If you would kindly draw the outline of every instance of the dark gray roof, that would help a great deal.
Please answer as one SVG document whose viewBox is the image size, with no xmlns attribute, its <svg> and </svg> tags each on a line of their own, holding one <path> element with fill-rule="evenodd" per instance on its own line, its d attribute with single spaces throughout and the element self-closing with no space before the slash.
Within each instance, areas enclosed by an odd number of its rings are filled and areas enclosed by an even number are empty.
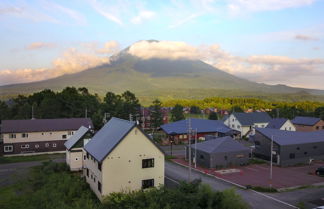
<svg viewBox="0 0 324 209">
<path fill-rule="evenodd" d="M 87 118 L 65 118 L 63 119 L 41 119 L 19 120 L 2 120 L 2 124 L 1 131 L 3 133 L 14 133 L 33 132 L 37 132 L 58 131 L 73 130 L 77 130 L 82 126 L 94 128 L 91 119 Z"/>
<path fill-rule="evenodd" d="M 280 145 L 286 145 L 303 144 L 319 142 L 324 142 L 324 130 L 318 131 L 308 132 L 288 131 L 275 129 L 263 128 L 258 128 L 255 130 L 270 139 L 271 139 L 272 136 L 274 141 L 275 142 Z"/>
<path fill-rule="evenodd" d="M 321 120 L 320 118 L 310 117 L 308 117 L 296 116 L 292 121 L 293 124 L 303 125 L 307 125 L 312 126 L 316 124 L 317 122 Z"/>
<path fill-rule="evenodd" d="M 68 140 L 64 143 L 65 147 L 69 150 L 86 134 L 89 130 L 89 129 L 83 126 L 81 126 Z"/>
<path fill-rule="evenodd" d="M 221 137 L 206 141 L 205 142 L 197 143 L 197 150 L 200 150 L 207 153 L 216 153 L 233 152 L 251 150 L 232 138 L 228 136 L 225 137 Z M 194 149 L 195 147 L 194 143 L 193 145 L 190 146 Z"/>
<path fill-rule="evenodd" d="M 209 120 L 203 119 L 191 118 L 191 126 L 193 130 L 197 130 L 198 133 L 215 133 L 213 132 L 227 133 L 232 130 L 223 123 L 222 121 L 218 120 Z M 171 123 L 166 124 L 161 126 L 161 129 L 168 134 L 173 134 L 171 133 L 178 134 L 184 134 L 188 133 L 188 128 L 189 122 L 187 118 L 186 120 L 182 120 Z"/>
<path fill-rule="evenodd" d="M 282 118 L 275 118 L 271 120 L 270 121 L 266 127 L 266 128 L 279 129 L 285 124 L 288 119 Z"/>
<path fill-rule="evenodd" d="M 233 113 L 233 114 L 241 124 L 242 125 L 249 125 L 249 126 L 254 124 L 255 123 L 266 123 L 270 121 L 271 119 L 271 117 L 265 112 L 253 112 L 249 113 Z"/>
<path fill-rule="evenodd" d="M 102 162 L 104 159 L 135 126 L 136 126 L 135 122 L 133 122 L 113 117 L 113 118 L 102 127 L 85 146 L 84 148 L 90 155 L 94 157 L 97 161 Z"/>
</svg>

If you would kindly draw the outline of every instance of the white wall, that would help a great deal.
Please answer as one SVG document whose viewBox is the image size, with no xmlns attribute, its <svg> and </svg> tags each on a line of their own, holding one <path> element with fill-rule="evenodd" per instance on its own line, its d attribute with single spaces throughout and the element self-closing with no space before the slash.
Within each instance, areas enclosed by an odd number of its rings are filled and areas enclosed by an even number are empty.
<svg viewBox="0 0 324 209">
<path fill-rule="evenodd" d="M 292 124 L 290 120 L 287 120 L 280 129 L 280 130 L 295 131 L 296 131 L 296 127 Z"/>
<path fill-rule="evenodd" d="M 69 166 L 71 171 L 75 171 L 82 170 L 83 164 L 83 149 L 81 148 L 75 148 L 71 150 L 73 151 L 66 151 L 66 162 Z"/>
<path fill-rule="evenodd" d="M 71 135 L 68 135 L 69 132 L 72 131 L 74 132 L 76 130 L 71 130 L 69 131 L 61 131 L 41 132 L 26 132 L 24 133 L 28 133 L 28 137 L 24 138 L 22 137 L 22 133 L 14 133 L 16 134 L 16 138 L 9 138 L 9 135 L 11 135 L 7 133 L 3 134 L 3 137 L 4 143 L 16 143 L 33 142 L 50 141 L 63 140 L 67 140 Z M 61 137 L 66 134 L 66 138 L 64 139 Z"/>
</svg>

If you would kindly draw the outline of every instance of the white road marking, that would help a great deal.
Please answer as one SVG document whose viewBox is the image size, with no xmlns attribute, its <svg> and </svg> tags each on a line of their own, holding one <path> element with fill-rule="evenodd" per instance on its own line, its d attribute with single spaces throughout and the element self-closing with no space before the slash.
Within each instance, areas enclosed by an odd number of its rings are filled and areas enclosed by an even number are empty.
<svg viewBox="0 0 324 209">
<path fill-rule="evenodd" d="M 166 176 L 165 177 L 165 178 L 177 184 L 181 184 L 179 182 Z"/>
</svg>

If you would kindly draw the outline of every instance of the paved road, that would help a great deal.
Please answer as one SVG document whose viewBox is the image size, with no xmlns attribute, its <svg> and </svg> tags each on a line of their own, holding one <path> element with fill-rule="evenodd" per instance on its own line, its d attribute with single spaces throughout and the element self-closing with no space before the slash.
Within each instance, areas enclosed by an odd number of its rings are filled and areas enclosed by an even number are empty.
<svg viewBox="0 0 324 209">
<path fill-rule="evenodd" d="M 196 171 L 192 171 L 192 179 L 201 179 L 202 182 L 210 185 L 213 189 L 218 190 L 223 190 L 227 189 L 234 188 L 239 195 L 241 195 L 244 200 L 249 203 L 250 206 L 255 209 L 290 209 L 295 208 L 285 204 L 265 196 L 262 194 L 251 190 L 247 190 L 239 189 L 228 183 L 218 180 L 213 177 L 210 177 Z M 188 169 L 176 164 L 169 162 L 165 162 L 165 168 L 166 178 L 178 181 L 187 180 L 188 178 Z"/>
</svg>

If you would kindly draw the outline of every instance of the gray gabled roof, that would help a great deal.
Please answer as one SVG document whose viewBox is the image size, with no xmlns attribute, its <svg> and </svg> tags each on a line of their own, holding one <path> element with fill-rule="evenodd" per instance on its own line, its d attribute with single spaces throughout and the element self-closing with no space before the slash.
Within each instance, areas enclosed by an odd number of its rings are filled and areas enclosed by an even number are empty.
<svg viewBox="0 0 324 209">
<path fill-rule="evenodd" d="M 64 143 L 65 147 L 69 150 L 86 134 L 89 130 L 89 129 L 83 126 L 81 126 L 68 140 Z"/>
<path fill-rule="evenodd" d="M 250 126 L 254 124 L 255 123 L 266 123 L 270 121 L 271 119 L 271 117 L 265 112 L 260 112 L 242 113 L 236 113 L 236 112 L 232 114 L 236 117 L 236 118 L 241 124 L 241 125 L 245 126 L 246 125 Z"/>
<path fill-rule="evenodd" d="M 102 162 L 104 159 L 124 138 L 136 125 L 136 123 L 134 122 L 121 119 L 113 117 L 113 118 L 102 127 L 85 146 L 84 148 L 90 155 L 94 157 L 97 161 Z"/>
<path fill-rule="evenodd" d="M 221 137 L 206 141 L 205 142 L 197 143 L 197 150 L 199 150 L 208 153 L 220 153 L 233 152 L 251 150 L 232 138 L 228 136 L 225 137 Z M 190 146 L 194 149 L 195 147 L 194 143 L 193 145 Z"/>
<path fill-rule="evenodd" d="M 296 116 L 292 121 L 293 124 L 301 125 L 305 125 L 312 126 L 316 124 L 317 122 L 321 120 L 320 118 L 312 117 L 306 117 L 300 116 Z"/>
<path fill-rule="evenodd" d="M 285 124 L 288 119 L 284 118 L 275 118 L 271 120 L 270 121 L 266 127 L 266 128 L 279 129 Z"/>
<path fill-rule="evenodd" d="M 255 130 L 270 139 L 273 137 L 274 142 L 280 145 L 288 145 L 303 144 L 320 142 L 324 142 L 324 130 L 318 131 L 309 132 L 289 131 L 275 129 L 263 128 L 258 128 Z"/>
<path fill-rule="evenodd" d="M 40 119 L 18 120 L 2 120 L 1 129 L 1 133 L 12 133 L 35 132 L 42 132 L 55 131 L 59 131 L 78 130 L 81 126 L 90 127 L 92 128 L 93 126 L 91 119 L 87 118 L 61 118 L 57 119 Z"/>
</svg>

